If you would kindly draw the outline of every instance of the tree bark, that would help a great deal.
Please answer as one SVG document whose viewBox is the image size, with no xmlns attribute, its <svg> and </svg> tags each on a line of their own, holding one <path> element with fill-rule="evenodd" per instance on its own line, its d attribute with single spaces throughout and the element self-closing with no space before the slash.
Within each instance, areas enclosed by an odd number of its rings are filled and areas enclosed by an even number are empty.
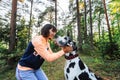
<svg viewBox="0 0 120 80">
<path fill-rule="evenodd" d="M 93 30 L 92 26 L 93 28 L 92 23 L 92 13 L 91 4 L 91 0 L 89 0 L 89 3 L 90 7 L 89 5 L 90 9 L 90 45 L 93 50 Z"/>
<path fill-rule="evenodd" d="M 85 27 L 84 25 L 84 39 L 86 44 L 87 42 L 87 20 L 86 22 L 87 17 L 86 6 L 86 0 L 84 0 L 84 6 L 85 4 L 84 8 L 85 12 L 84 13 L 84 21 L 85 19 L 84 23 Z"/>
<path fill-rule="evenodd" d="M 57 29 L 57 0 L 51 0 L 55 2 L 55 25 Z"/>
<path fill-rule="evenodd" d="M 109 35 L 110 47 L 111 51 L 110 55 L 111 54 L 113 53 L 112 42 L 112 37 L 111 33 L 110 26 L 107 13 L 106 5 L 105 0 L 103 0 L 104 9 L 106 18 L 107 24 Z"/>
<path fill-rule="evenodd" d="M 77 22 L 78 34 L 78 44 L 79 46 L 78 48 L 81 52 L 82 50 L 82 40 L 81 31 L 80 18 L 81 16 L 79 10 L 79 2 L 80 1 L 76 0 L 77 10 Z"/>
<path fill-rule="evenodd" d="M 55 25 L 57 28 L 57 0 L 55 0 Z"/>
<path fill-rule="evenodd" d="M 17 0 L 12 0 L 12 10 L 11 17 L 10 30 L 10 37 L 9 48 L 9 52 L 13 51 L 15 48 L 16 43 L 15 45 L 16 42 L 16 21 L 17 7 Z"/>
<path fill-rule="evenodd" d="M 99 16 L 98 21 L 98 28 L 99 40 L 101 39 L 100 35 L 101 27 L 100 29 L 101 20 L 101 16 L 100 18 L 101 12 L 99 12 L 99 14 L 98 18 Z"/>
<path fill-rule="evenodd" d="M 30 13 L 30 20 L 29 24 L 28 37 L 28 42 L 29 42 L 31 37 L 31 33 L 32 21 L 32 10 L 33 4 L 33 0 L 31 0 L 31 4 Z"/>
<path fill-rule="evenodd" d="M 117 21 L 118 31 L 120 35 L 120 25 L 119 24 L 120 20 L 118 18 L 118 13 L 116 13 L 117 19 Z"/>
</svg>

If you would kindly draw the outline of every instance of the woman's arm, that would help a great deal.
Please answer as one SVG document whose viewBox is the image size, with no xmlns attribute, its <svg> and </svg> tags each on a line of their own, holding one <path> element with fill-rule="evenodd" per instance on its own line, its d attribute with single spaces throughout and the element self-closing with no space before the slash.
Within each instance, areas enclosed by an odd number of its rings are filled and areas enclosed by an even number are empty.
<svg viewBox="0 0 120 80">
<path fill-rule="evenodd" d="M 45 45 L 44 41 L 39 40 L 39 39 L 35 38 L 32 40 L 32 43 L 34 45 L 34 48 L 36 51 L 41 57 L 44 58 L 46 61 L 51 62 L 57 59 L 66 53 L 63 50 L 58 51 L 58 52 L 54 53 L 52 51 L 50 47 L 48 47 L 49 45 L 48 46 L 47 45 Z M 47 48 L 49 48 L 48 50 Z M 49 50 L 50 49 L 50 50 Z"/>
</svg>

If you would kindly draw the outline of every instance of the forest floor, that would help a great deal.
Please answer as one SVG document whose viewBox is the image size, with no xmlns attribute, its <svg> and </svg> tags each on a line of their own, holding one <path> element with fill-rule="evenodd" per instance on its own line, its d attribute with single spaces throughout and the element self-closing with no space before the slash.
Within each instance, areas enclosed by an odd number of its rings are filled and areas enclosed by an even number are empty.
<svg viewBox="0 0 120 80">
<path fill-rule="evenodd" d="M 120 80 L 120 60 L 109 61 L 107 60 L 108 61 L 103 61 L 103 59 L 101 58 L 88 56 L 81 54 L 83 55 L 80 55 L 81 58 L 84 63 L 86 63 L 92 71 L 100 76 L 101 76 L 109 80 Z M 65 61 L 64 57 L 61 58 L 53 62 L 47 63 L 49 62 L 45 62 L 43 66 L 42 67 L 42 68 L 45 72 L 48 77 L 49 80 L 65 80 L 64 77 L 64 67 Z M 1 68 L 0 69 L 0 80 L 16 80 L 15 77 L 15 67 L 16 69 L 15 65 L 14 68 L 10 69 L 12 68 L 6 68 L 5 70 L 5 66 Z"/>
</svg>

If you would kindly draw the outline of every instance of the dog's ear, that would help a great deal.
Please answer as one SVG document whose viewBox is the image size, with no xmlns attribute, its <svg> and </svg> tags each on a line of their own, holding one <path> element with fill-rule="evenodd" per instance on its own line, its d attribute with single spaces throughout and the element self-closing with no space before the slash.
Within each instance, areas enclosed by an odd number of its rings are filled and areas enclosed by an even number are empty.
<svg viewBox="0 0 120 80">
<path fill-rule="evenodd" d="M 76 42 L 73 41 L 73 51 L 77 50 L 77 47 Z"/>
<path fill-rule="evenodd" d="M 65 35 L 64 39 L 67 40 L 68 39 Z"/>
<path fill-rule="evenodd" d="M 63 38 L 66 40 L 66 44 L 67 46 L 71 45 L 71 41 L 70 37 L 66 36 Z"/>
</svg>

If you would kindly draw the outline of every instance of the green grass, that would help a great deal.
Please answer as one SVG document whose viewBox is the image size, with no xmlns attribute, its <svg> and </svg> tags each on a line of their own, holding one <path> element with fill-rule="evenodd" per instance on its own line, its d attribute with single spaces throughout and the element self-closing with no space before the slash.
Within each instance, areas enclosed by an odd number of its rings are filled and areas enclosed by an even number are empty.
<svg viewBox="0 0 120 80">
<path fill-rule="evenodd" d="M 103 59 L 99 57 L 93 57 L 84 55 L 80 55 L 80 56 L 83 62 L 84 61 L 89 67 L 89 68 L 97 74 L 101 76 L 106 78 L 110 78 L 110 80 L 120 80 L 120 60 L 116 61 L 117 60 L 113 61 L 103 61 Z M 49 80 L 64 80 L 64 67 L 65 61 L 64 57 L 61 58 L 53 62 L 47 63 L 49 62 L 45 62 L 42 67 L 42 68 L 46 74 L 48 76 Z M 1 70 L 0 75 L 0 80 L 16 80 L 15 77 L 15 66 L 13 69 L 9 68 L 4 67 L 6 66 L 1 66 L 3 67 L 0 67 L 0 72 Z"/>
<path fill-rule="evenodd" d="M 50 80 L 64 80 L 64 67 L 65 59 L 63 57 L 55 61 L 50 63 L 46 62 L 45 63 L 42 67 L 42 68 L 45 72 L 49 79 Z"/>
<path fill-rule="evenodd" d="M 94 72 L 99 75 L 105 78 L 112 80 L 120 80 L 120 60 L 112 60 L 114 61 L 110 60 L 112 61 L 107 60 L 103 60 L 103 58 L 96 56 L 97 57 L 93 57 L 82 55 L 81 59 L 89 66 L 89 68 L 93 70 L 93 72 Z"/>
</svg>

